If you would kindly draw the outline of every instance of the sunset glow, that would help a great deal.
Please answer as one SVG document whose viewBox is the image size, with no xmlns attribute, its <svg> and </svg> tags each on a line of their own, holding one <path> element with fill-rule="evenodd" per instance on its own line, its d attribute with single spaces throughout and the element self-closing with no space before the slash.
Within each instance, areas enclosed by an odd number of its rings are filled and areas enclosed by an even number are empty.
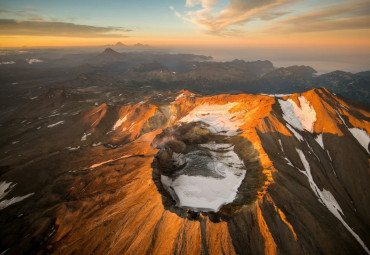
<svg viewBox="0 0 370 255">
<path fill-rule="evenodd" d="M 273 47 L 280 46 L 311 46 L 315 47 L 326 46 L 361 46 L 365 48 L 370 46 L 370 4 L 367 0 L 351 1 L 340 0 L 332 1 L 304 1 L 282 0 L 256 1 L 230 0 L 204 0 L 160 1 L 155 3 L 150 1 L 103 1 L 90 1 L 88 5 L 81 2 L 67 1 L 63 4 L 50 1 L 18 1 L 1 1 L 1 14 L 0 27 L 1 47 L 64 46 L 97 46 L 121 41 L 126 44 L 143 43 L 155 46 L 207 46 L 224 47 L 235 46 L 240 47 L 269 46 Z"/>
</svg>

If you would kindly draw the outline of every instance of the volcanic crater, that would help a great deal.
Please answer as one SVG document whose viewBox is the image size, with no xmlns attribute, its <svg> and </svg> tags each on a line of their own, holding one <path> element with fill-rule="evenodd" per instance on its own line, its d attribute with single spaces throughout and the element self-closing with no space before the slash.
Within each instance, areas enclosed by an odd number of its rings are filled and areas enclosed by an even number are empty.
<svg viewBox="0 0 370 255">
<path fill-rule="evenodd" d="M 153 148 L 159 149 L 152 164 L 153 171 L 152 176 L 158 190 L 162 197 L 163 204 L 165 209 L 175 213 L 181 217 L 193 220 L 199 220 L 201 214 L 206 215 L 214 222 L 224 221 L 237 212 L 245 205 L 250 204 L 256 200 L 258 194 L 266 180 L 259 158 L 259 154 L 250 141 L 238 135 L 229 136 L 211 132 L 208 124 L 198 121 L 199 122 L 184 123 L 165 129 L 155 137 L 151 144 Z"/>
</svg>

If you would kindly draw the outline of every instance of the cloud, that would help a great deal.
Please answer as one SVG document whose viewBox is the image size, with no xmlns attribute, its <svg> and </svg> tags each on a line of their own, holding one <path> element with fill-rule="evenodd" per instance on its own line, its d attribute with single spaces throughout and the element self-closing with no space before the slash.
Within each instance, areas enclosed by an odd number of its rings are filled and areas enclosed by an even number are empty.
<svg viewBox="0 0 370 255">
<path fill-rule="evenodd" d="M 295 0 L 231 0 L 226 8 L 220 11 L 215 11 L 219 0 L 186 0 L 185 7 L 195 7 L 199 5 L 202 8 L 194 11 L 189 11 L 182 15 L 175 14 L 186 21 L 196 25 L 208 34 L 232 34 L 241 30 L 233 28 L 234 25 L 240 25 L 256 19 L 269 20 L 275 19 L 289 13 L 290 12 L 277 12 L 271 11 L 275 8 L 290 2 L 297 1 Z"/>
<path fill-rule="evenodd" d="M 3 18 L 7 18 L 7 16 L 10 16 L 18 18 L 27 19 L 25 20 L 40 21 L 45 19 L 45 17 L 44 16 L 36 13 L 36 9 L 29 7 L 25 7 L 27 8 L 17 9 L 0 9 L 0 15 L 4 16 L 3 17 Z"/>
<path fill-rule="evenodd" d="M 370 1 L 366 0 L 361 0 L 359 1 L 350 1 L 345 3 L 327 7 L 323 9 L 314 11 L 291 17 L 281 20 L 272 25 L 269 29 L 265 30 L 268 32 L 281 32 L 290 33 L 313 32 L 358 29 L 370 29 Z"/>
<path fill-rule="evenodd" d="M 45 21 L 41 20 L 35 21 L 28 21 L 9 19 L 0 19 L 0 35 L 21 35 L 44 36 L 73 37 L 99 38 L 100 37 L 128 37 L 124 34 L 133 30 L 120 27 L 104 27 L 83 25 L 71 23 L 52 21 Z"/>
</svg>

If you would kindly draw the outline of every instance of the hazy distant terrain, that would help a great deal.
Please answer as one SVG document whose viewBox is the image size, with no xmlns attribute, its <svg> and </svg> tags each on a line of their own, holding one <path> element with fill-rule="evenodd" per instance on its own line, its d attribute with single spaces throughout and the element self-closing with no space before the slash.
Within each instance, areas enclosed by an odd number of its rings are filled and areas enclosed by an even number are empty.
<svg viewBox="0 0 370 255">
<path fill-rule="evenodd" d="M 97 48 L 85 48 L 47 49 L 3 50 L 0 60 L 1 103 L 4 107 L 8 103 L 24 102 L 27 98 L 38 96 L 44 89 L 58 87 L 79 87 L 100 86 L 140 88 L 149 86 L 156 89 L 171 90 L 187 89 L 199 93 L 211 94 L 222 93 L 263 93 L 267 94 L 276 93 L 291 93 L 302 92 L 313 88 L 326 87 L 331 91 L 354 100 L 369 103 L 370 77 L 369 72 L 354 72 L 336 71 L 318 75 L 316 70 L 308 66 L 298 66 L 278 67 L 272 62 L 268 60 L 249 61 L 245 60 L 236 60 L 225 62 L 215 62 L 211 56 L 188 54 L 171 54 L 164 51 L 155 51 L 151 49 L 143 49 L 148 46 L 143 45 L 138 48 L 116 47 L 121 53 L 110 48 L 99 52 Z"/>
</svg>

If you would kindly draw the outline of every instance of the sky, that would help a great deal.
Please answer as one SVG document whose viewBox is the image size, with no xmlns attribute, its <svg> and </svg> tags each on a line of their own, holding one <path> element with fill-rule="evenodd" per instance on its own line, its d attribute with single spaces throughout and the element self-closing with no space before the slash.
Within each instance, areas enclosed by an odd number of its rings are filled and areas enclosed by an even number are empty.
<svg viewBox="0 0 370 255">
<path fill-rule="evenodd" d="M 155 47 L 167 47 L 208 49 L 228 49 L 237 52 L 246 49 L 250 54 L 263 51 L 285 52 L 293 57 L 305 51 L 308 57 L 311 53 L 335 55 L 339 53 L 352 56 L 370 56 L 370 0 L 201 0 L 79 0 L 65 0 L 61 1 L 49 0 L 0 0 L 0 47 L 63 46 L 87 46 L 113 44 L 120 41 L 128 45 L 138 43 L 148 44 Z"/>
</svg>

